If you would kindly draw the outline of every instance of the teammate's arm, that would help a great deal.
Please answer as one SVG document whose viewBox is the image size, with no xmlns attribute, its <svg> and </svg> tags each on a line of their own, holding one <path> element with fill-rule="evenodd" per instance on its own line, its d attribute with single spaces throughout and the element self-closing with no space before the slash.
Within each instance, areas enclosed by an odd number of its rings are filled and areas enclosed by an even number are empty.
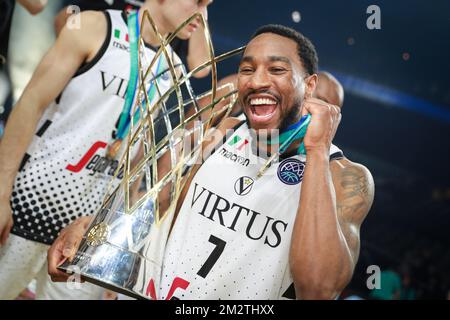
<svg viewBox="0 0 450 320">
<path fill-rule="evenodd" d="M 201 24 L 198 29 L 194 32 L 189 40 L 188 45 L 188 51 L 187 60 L 189 71 L 201 65 L 209 60 L 209 54 L 206 40 L 204 34 L 203 26 Z M 208 66 L 192 75 L 197 78 L 202 78 L 207 76 L 211 70 L 211 66 Z"/>
<path fill-rule="evenodd" d="M 188 41 L 188 47 L 187 58 L 188 70 L 190 71 L 201 65 L 209 60 L 209 56 L 208 45 L 204 33 L 204 27 L 198 20 L 197 22 L 199 26 L 197 30 L 193 33 Z M 198 1 L 198 5 L 202 8 L 201 12 L 204 18 L 206 23 L 208 23 L 208 15 L 207 6 L 212 3 L 212 0 L 201 0 L 203 1 Z M 211 66 L 208 66 L 192 75 L 196 78 L 202 78 L 207 76 L 211 70 Z"/>
<path fill-rule="evenodd" d="M 88 61 L 93 58 L 100 48 L 105 38 L 107 26 L 104 14 L 99 12 L 88 11 L 80 14 L 81 25 L 80 29 L 72 29 L 64 28 L 53 47 L 46 54 L 38 66 L 19 101 L 13 109 L 6 126 L 4 135 L 0 145 L 0 245 L 5 243 L 13 223 L 9 201 L 15 177 L 24 154 L 33 137 L 38 122 L 47 106 L 56 98 L 83 62 Z"/>
</svg>

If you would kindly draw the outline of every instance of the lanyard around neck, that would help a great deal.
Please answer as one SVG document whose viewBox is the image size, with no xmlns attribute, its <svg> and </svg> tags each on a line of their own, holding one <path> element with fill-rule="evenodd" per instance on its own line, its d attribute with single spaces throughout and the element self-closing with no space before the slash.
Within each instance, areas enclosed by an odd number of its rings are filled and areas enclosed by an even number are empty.
<svg viewBox="0 0 450 320">
<path fill-rule="evenodd" d="M 120 118 L 116 138 L 121 140 L 125 137 L 129 130 L 132 117 L 133 119 L 133 124 L 137 123 L 140 117 L 140 111 L 137 107 L 133 116 L 130 113 L 137 89 L 138 75 L 138 63 L 139 55 L 138 48 L 139 34 L 140 32 L 138 18 L 138 11 L 131 13 L 128 17 L 128 24 L 130 47 L 130 76 L 123 108 Z M 164 55 L 161 53 L 157 63 L 156 73 L 150 82 L 147 94 L 149 101 L 153 101 L 154 98 L 157 92 L 157 89 L 154 83 L 162 74 L 165 67 L 165 65 L 162 60 Z M 146 106 L 146 99 L 143 102 L 144 109 Z"/>
<path fill-rule="evenodd" d="M 269 141 L 269 144 L 273 144 L 277 142 L 280 146 L 279 150 L 279 154 L 283 154 L 292 143 L 293 141 L 304 138 L 306 134 L 307 128 L 311 120 L 311 115 L 307 114 L 300 119 L 297 123 L 293 124 L 282 131 L 279 137 L 279 141 Z M 305 155 L 306 152 L 303 141 L 297 150 L 297 154 L 301 154 Z"/>
<path fill-rule="evenodd" d="M 124 105 L 120 116 L 117 134 L 116 133 L 116 138 L 122 140 L 127 133 L 129 127 L 130 117 L 130 111 L 134 100 L 138 79 L 138 42 L 140 30 L 139 31 L 138 15 L 139 11 L 136 11 L 129 14 L 127 21 L 129 35 L 130 49 L 130 74 Z"/>
</svg>

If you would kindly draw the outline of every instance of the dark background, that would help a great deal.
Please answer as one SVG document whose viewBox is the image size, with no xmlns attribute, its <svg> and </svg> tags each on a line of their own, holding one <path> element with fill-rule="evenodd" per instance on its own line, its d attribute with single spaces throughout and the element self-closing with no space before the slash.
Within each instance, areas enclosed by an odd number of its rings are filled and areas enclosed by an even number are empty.
<svg viewBox="0 0 450 320">
<path fill-rule="evenodd" d="M 209 22 L 217 55 L 245 44 L 251 35 L 259 26 L 270 23 L 280 23 L 294 28 L 313 40 L 319 55 L 320 69 L 331 72 L 343 83 L 346 95 L 343 110 L 343 118 L 334 142 L 342 149 L 347 157 L 368 167 L 374 176 L 376 191 L 374 204 L 361 230 L 361 253 L 354 279 L 349 287 L 363 296 L 368 293 L 366 286 L 368 265 L 379 265 L 383 271 L 391 267 L 404 278 L 409 277 L 417 298 L 446 298 L 449 290 L 450 253 L 448 247 L 450 243 L 450 169 L 450 149 L 447 140 L 450 134 L 450 1 L 437 0 L 431 1 L 370 1 L 360 0 L 330 1 L 254 0 L 236 1 L 216 0 L 209 8 Z M 370 15 L 366 13 L 368 6 L 375 4 L 381 8 L 381 30 L 369 30 L 365 24 Z M 220 77 L 236 72 L 239 58 L 234 58 L 219 65 Z M 302 20 L 297 23 L 292 20 L 292 11 L 299 11 Z M 202 80 L 197 85 L 206 89 L 208 80 Z"/>
</svg>

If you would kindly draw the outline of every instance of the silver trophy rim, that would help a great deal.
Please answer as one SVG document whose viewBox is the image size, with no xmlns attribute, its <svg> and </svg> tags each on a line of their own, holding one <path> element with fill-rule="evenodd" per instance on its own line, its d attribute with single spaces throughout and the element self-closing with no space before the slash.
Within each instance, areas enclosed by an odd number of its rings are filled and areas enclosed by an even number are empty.
<svg viewBox="0 0 450 320">
<path fill-rule="evenodd" d="M 146 296 L 141 295 L 132 290 L 128 290 L 118 286 L 107 280 L 98 278 L 96 277 L 90 276 L 81 272 L 80 275 L 82 279 L 96 285 L 115 292 L 119 293 L 138 300 L 154 300 Z M 66 266 L 62 265 L 56 268 L 62 272 L 74 274 L 67 268 L 73 264 L 69 264 Z"/>
</svg>

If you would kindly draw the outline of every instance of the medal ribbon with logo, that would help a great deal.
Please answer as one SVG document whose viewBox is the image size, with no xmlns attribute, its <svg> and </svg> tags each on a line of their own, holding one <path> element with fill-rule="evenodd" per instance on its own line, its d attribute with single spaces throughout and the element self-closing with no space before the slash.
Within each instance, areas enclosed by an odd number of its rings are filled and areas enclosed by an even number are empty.
<svg viewBox="0 0 450 320">
<path fill-rule="evenodd" d="M 287 128 L 280 134 L 278 143 L 280 144 L 278 151 L 271 156 L 259 171 L 256 178 L 260 178 L 268 168 L 275 159 L 285 152 L 292 143 L 296 140 L 303 139 L 297 151 L 297 155 L 298 154 L 306 155 L 306 151 L 304 145 L 303 140 L 306 134 L 307 128 L 311 120 L 311 115 L 307 114 L 302 117 L 298 122 L 292 125 Z M 268 144 L 275 144 L 275 141 L 269 141 Z"/>
</svg>

